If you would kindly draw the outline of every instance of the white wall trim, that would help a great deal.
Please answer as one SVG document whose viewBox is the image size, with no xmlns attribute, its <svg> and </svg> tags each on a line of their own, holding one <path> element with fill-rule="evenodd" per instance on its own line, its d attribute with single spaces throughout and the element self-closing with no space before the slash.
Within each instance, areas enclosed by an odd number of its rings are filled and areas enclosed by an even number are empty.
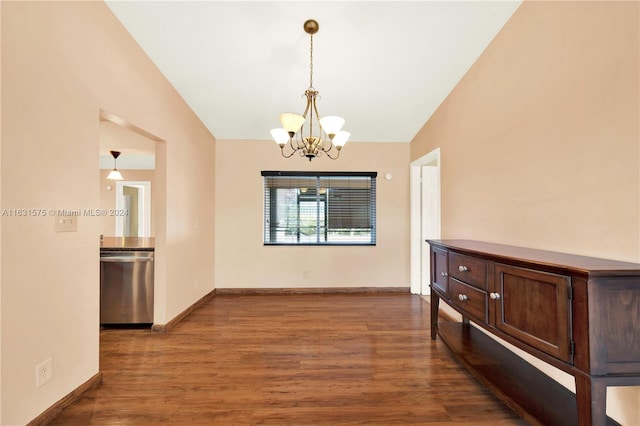
<svg viewBox="0 0 640 426">
<path fill-rule="evenodd" d="M 411 217 L 410 232 L 410 268 L 411 290 L 411 294 L 429 294 L 428 289 L 422 292 L 421 285 L 421 249 L 422 245 L 421 212 L 421 167 L 434 162 L 439 168 L 441 164 L 440 157 L 440 147 L 419 158 L 410 163 L 410 213 Z M 438 235 L 433 238 L 441 237 Z"/>
</svg>

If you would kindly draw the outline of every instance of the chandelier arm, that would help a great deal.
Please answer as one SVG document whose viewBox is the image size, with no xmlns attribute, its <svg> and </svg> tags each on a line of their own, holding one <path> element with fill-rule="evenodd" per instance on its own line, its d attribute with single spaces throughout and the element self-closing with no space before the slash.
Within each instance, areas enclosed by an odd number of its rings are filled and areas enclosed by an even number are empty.
<svg viewBox="0 0 640 426">
<path fill-rule="evenodd" d="M 323 134 L 324 130 L 320 122 L 321 117 L 318 111 L 316 101 L 316 97 L 313 98 L 313 103 L 312 107 L 315 113 L 316 119 L 318 122 L 319 132 L 318 137 L 319 141 L 318 144 L 321 150 L 326 152 L 327 151 L 324 147 L 324 146 L 327 139 L 326 131 L 323 138 Z M 331 147 L 329 147 L 330 151 Z"/>
<path fill-rule="evenodd" d="M 296 151 L 291 152 L 289 155 L 285 155 L 284 150 L 284 148 L 281 148 L 281 153 L 284 158 L 290 158 L 294 155 Z"/>
<path fill-rule="evenodd" d="M 310 98 L 311 104 L 309 122 L 309 137 L 312 138 L 313 136 L 313 128 L 314 110 L 316 110 L 315 104 L 315 93 L 311 99 Z"/>
<path fill-rule="evenodd" d="M 307 99 L 306 107 L 302 116 L 306 119 L 308 113 L 311 107 L 312 101 L 312 99 L 315 99 L 315 97 L 310 89 L 304 92 Z"/>
<path fill-rule="evenodd" d="M 313 104 L 312 106 L 314 113 L 315 111 L 316 120 L 318 121 L 319 133 L 319 139 L 322 139 L 322 127 L 319 120 L 321 118 L 318 112 L 316 101 L 316 97 L 314 96 L 313 100 Z"/>
<path fill-rule="evenodd" d="M 318 123 L 321 118 L 321 116 L 318 111 L 316 101 L 316 96 L 315 97 L 314 95 L 313 102 L 313 109 L 315 113 L 317 121 L 318 119 Z M 316 92 L 316 94 L 317 96 L 320 93 Z M 322 127 L 320 124 L 320 128 L 322 129 Z"/>
<path fill-rule="evenodd" d="M 295 147 L 293 144 L 294 139 L 290 139 L 292 149 L 296 151 L 306 148 L 304 147 L 306 146 L 302 137 L 303 129 L 304 125 L 303 125 L 300 130 L 295 136 L 296 137 L 295 142 Z"/>
<path fill-rule="evenodd" d="M 287 144 L 286 144 L 282 146 L 281 147 L 281 152 L 283 157 L 288 158 L 292 157 L 295 153 L 300 151 L 302 148 L 299 140 L 295 139 L 295 146 L 294 143 L 294 138 L 290 138 Z M 288 155 L 284 155 L 284 146 L 288 145 L 292 152 Z"/>
<path fill-rule="evenodd" d="M 337 153 L 335 157 L 331 156 L 331 155 L 329 150 L 325 151 L 324 151 L 328 158 L 335 160 L 339 158 L 340 154 L 340 150 L 337 150 Z"/>
<path fill-rule="evenodd" d="M 335 146 L 332 142 L 332 141 L 325 139 L 322 147 L 322 151 L 326 152 L 327 153 L 332 152 Z M 328 140 L 329 144 L 329 146 L 327 147 L 324 146 L 324 142 L 325 144 Z"/>
<path fill-rule="evenodd" d="M 290 158 L 294 155 L 297 150 L 293 150 L 289 155 L 285 155 L 284 149 L 285 145 L 281 145 L 283 146 L 280 146 L 282 156 L 285 158 Z"/>
</svg>

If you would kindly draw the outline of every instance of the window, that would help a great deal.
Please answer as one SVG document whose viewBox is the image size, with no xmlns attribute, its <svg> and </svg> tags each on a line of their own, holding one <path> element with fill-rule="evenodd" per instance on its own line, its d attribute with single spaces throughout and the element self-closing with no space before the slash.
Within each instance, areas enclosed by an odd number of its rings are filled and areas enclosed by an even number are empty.
<svg viewBox="0 0 640 426">
<path fill-rule="evenodd" d="M 264 245 L 376 245 L 376 180 L 377 172 L 293 172 L 263 171 L 264 187 Z"/>
</svg>

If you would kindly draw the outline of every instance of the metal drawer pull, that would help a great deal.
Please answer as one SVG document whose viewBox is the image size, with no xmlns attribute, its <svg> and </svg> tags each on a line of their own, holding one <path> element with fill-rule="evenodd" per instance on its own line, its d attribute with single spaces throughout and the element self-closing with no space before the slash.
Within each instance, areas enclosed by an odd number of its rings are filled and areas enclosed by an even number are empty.
<svg viewBox="0 0 640 426">
<path fill-rule="evenodd" d="M 463 265 L 460 265 L 458 269 L 459 269 L 460 272 L 464 272 L 468 271 L 468 267 Z"/>
<path fill-rule="evenodd" d="M 490 293 L 490 298 L 494 300 L 499 300 L 501 297 L 499 293 Z"/>
<path fill-rule="evenodd" d="M 441 272 L 441 276 L 443 277 L 447 277 L 449 275 L 445 272 Z"/>
<path fill-rule="evenodd" d="M 458 297 L 460 301 L 464 301 L 468 300 L 468 296 L 464 294 L 459 294 Z"/>
</svg>

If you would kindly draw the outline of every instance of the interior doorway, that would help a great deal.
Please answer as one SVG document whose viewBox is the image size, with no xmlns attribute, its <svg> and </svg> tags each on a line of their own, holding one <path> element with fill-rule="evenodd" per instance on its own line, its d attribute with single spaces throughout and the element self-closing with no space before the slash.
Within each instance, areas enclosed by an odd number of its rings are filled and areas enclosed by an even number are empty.
<svg viewBox="0 0 640 426">
<path fill-rule="evenodd" d="M 147 181 L 116 181 L 116 208 L 115 235 L 119 237 L 151 237 L 151 182 Z"/>
<path fill-rule="evenodd" d="M 100 140 L 99 153 L 101 208 L 106 211 L 114 211 L 114 216 L 108 215 L 102 217 L 101 230 L 100 234 L 104 236 L 124 236 L 123 224 L 116 227 L 115 221 L 122 221 L 124 216 L 118 213 L 123 210 L 125 186 L 130 187 L 130 203 L 138 208 L 137 218 L 143 212 L 141 220 L 133 224 L 139 230 L 139 236 L 153 237 L 154 251 L 154 304 L 153 323 L 166 323 L 166 293 L 167 283 L 166 262 L 167 228 L 166 224 L 167 210 L 167 145 L 166 141 L 143 129 L 109 112 L 101 110 L 99 117 Z M 124 180 L 120 181 L 105 180 L 109 171 L 116 166 L 114 159 L 110 154 L 111 150 L 122 152 L 117 160 L 117 166 L 122 172 Z M 94 316 L 99 319 L 99 312 Z M 138 202 L 133 201 L 137 196 Z"/>
<path fill-rule="evenodd" d="M 439 239 L 441 234 L 441 212 L 440 169 L 440 149 L 438 148 L 411 163 L 411 179 L 410 183 L 411 207 L 411 294 L 430 295 L 430 271 L 429 244 L 424 240 L 429 239 Z"/>
</svg>

